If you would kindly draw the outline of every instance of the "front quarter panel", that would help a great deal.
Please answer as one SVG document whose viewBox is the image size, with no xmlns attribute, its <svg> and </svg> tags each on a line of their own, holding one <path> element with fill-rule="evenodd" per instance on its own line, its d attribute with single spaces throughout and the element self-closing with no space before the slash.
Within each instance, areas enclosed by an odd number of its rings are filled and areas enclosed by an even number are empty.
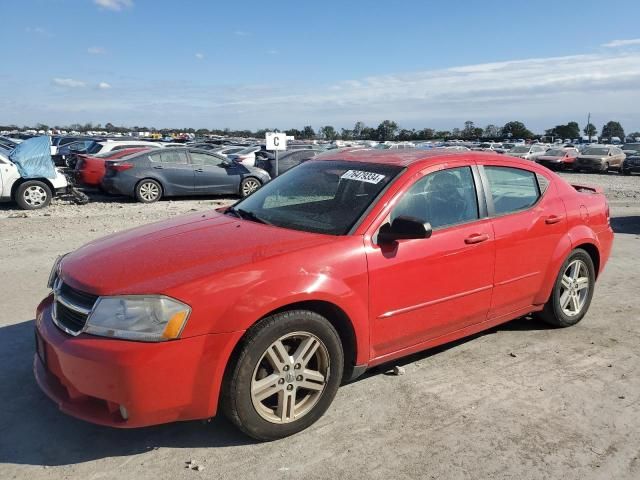
<svg viewBox="0 0 640 480">
<path fill-rule="evenodd" d="M 368 286 L 367 269 L 362 236 L 335 237 L 335 240 L 315 247 L 274 257 L 261 261 L 257 257 L 255 262 L 221 272 L 212 277 L 203 277 L 166 293 L 191 304 L 192 314 L 182 336 L 245 331 L 258 321 L 272 312 L 298 302 L 315 301 L 328 302 L 340 308 L 350 319 L 357 341 L 358 363 L 366 363 L 369 340 L 367 322 Z"/>
</svg>

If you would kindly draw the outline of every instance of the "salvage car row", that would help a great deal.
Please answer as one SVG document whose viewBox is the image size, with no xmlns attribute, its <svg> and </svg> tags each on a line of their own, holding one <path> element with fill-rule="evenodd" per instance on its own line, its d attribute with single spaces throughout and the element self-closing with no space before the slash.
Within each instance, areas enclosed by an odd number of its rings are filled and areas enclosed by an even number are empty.
<svg viewBox="0 0 640 480">
<path fill-rule="evenodd" d="M 0 199 L 7 201 L 14 200 L 21 209 L 36 209 L 46 207 L 56 194 L 74 190 L 74 186 L 99 190 L 108 194 L 127 196 L 143 203 L 151 203 L 167 197 L 210 195 L 234 195 L 246 197 L 280 174 L 299 164 L 327 151 L 337 149 L 336 144 L 299 144 L 280 154 L 277 163 L 274 153 L 266 150 L 264 145 L 224 145 L 203 141 L 188 143 L 165 143 L 131 139 L 100 139 L 69 137 L 35 137 L 19 144 L 0 136 Z M 552 169 L 571 169 L 575 171 L 617 172 L 628 174 L 640 170 L 640 143 L 626 144 L 621 147 L 609 145 L 576 146 L 572 145 L 514 144 L 481 144 L 473 146 L 425 143 L 419 145 L 406 142 L 385 142 L 372 147 L 368 145 L 347 147 L 351 150 L 369 150 L 444 149 L 451 151 L 467 151 L 474 150 L 498 153 L 533 161 Z M 16 160 L 22 150 L 32 153 L 26 146 L 31 143 L 37 145 L 49 141 L 50 159 L 57 165 L 48 176 L 25 174 L 20 160 Z"/>
</svg>

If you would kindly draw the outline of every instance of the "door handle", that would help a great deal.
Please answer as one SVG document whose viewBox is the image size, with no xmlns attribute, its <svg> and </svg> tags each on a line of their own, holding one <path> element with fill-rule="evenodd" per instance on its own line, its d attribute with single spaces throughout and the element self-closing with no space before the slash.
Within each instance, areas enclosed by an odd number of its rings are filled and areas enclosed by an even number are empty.
<svg viewBox="0 0 640 480">
<path fill-rule="evenodd" d="M 554 224 L 559 223 L 562 219 L 562 217 L 557 215 L 550 215 L 545 219 L 545 223 L 548 224 Z"/>
<path fill-rule="evenodd" d="M 202 168 L 197 169 L 193 170 L 196 172 L 200 172 L 200 173 L 204 171 Z"/>
<path fill-rule="evenodd" d="M 156 165 L 158 166 L 155 166 L 152 168 L 157 169 L 163 169 L 164 167 L 160 165 Z"/>
<path fill-rule="evenodd" d="M 465 243 L 468 244 L 475 244 L 483 242 L 489 239 L 489 235 L 487 234 L 473 234 L 471 235 L 465 239 Z"/>
</svg>

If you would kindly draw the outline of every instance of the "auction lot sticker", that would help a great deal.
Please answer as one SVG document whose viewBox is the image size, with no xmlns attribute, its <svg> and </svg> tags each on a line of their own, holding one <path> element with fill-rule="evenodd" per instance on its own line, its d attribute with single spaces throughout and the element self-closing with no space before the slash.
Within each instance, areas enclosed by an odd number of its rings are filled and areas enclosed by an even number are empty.
<svg viewBox="0 0 640 480">
<path fill-rule="evenodd" d="M 377 184 L 386 177 L 384 175 L 376 173 L 356 170 L 349 170 L 341 176 L 342 179 L 346 179 L 351 180 L 360 181 L 368 183 Z"/>
</svg>

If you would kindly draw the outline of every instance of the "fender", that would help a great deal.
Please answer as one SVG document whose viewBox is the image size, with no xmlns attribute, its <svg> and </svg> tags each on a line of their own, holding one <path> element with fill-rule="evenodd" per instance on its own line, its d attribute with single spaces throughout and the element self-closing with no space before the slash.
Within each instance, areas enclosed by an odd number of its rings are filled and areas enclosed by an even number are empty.
<svg viewBox="0 0 640 480">
<path fill-rule="evenodd" d="M 593 245 L 600 252 L 600 244 L 598 239 L 594 232 L 588 226 L 582 225 L 574 225 L 567 233 L 558 244 L 545 274 L 541 290 L 534 300 L 534 305 L 540 305 L 546 303 L 549 298 L 562 264 L 569 255 L 573 249 L 580 245 L 589 244 Z"/>
<path fill-rule="evenodd" d="M 295 277 L 281 276 L 255 283 L 231 304 L 228 309 L 222 312 L 217 327 L 218 331 L 246 330 L 272 312 L 300 302 L 321 301 L 334 305 L 343 311 L 351 323 L 356 338 L 356 363 L 361 364 L 368 362 L 369 343 L 366 293 L 357 293 L 354 288 L 343 281 L 321 272 L 310 273 L 301 271 Z M 366 272 L 356 288 L 367 288 Z"/>
</svg>

